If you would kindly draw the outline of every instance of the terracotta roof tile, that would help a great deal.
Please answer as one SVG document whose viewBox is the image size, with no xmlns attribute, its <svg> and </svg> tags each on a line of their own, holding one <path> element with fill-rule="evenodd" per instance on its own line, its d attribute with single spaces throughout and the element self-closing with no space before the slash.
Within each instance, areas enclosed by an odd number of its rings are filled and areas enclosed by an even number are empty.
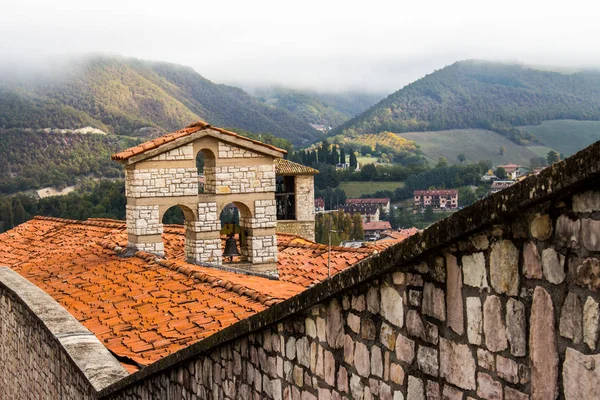
<svg viewBox="0 0 600 400">
<path fill-rule="evenodd" d="M 300 164 L 281 158 L 276 158 L 274 161 L 277 174 L 282 175 L 314 175 L 319 173 L 319 171 L 313 168 Z"/>
<path fill-rule="evenodd" d="M 227 135 L 253 143 L 274 150 L 281 152 L 285 154 L 287 151 L 265 143 L 245 137 L 236 133 L 212 126 L 203 121 L 199 121 L 189 125 L 183 129 L 163 136 L 130 148 L 115 154 L 110 157 L 114 160 L 126 160 L 134 156 L 159 147 L 164 144 L 171 142 L 183 137 L 188 136 L 196 132 L 207 129 L 211 129 Z"/>
<path fill-rule="evenodd" d="M 124 258 L 119 256 L 127 242 L 125 222 L 103 219 L 77 221 L 45 217 L 37 217 L 0 235 L 0 265 L 7 265 L 45 291 L 61 304 L 85 326 L 115 355 L 128 371 L 132 372 L 209 336 L 233 324 L 297 294 L 327 277 L 327 246 L 317 244 L 294 235 L 278 234 L 279 262 L 279 280 L 241 274 L 185 263 L 182 250 L 184 237 L 184 227 L 165 224 L 163 238 L 165 245 L 166 260 L 139 250 L 134 257 Z M 336 274 L 379 251 L 380 247 L 353 249 L 333 247 L 331 253 L 331 273 Z"/>
</svg>

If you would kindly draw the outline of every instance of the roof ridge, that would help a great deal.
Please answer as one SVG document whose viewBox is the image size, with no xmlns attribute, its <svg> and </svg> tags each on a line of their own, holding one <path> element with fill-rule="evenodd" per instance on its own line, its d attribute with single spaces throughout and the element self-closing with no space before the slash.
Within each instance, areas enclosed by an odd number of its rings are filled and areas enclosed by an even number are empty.
<svg viewBox="0 0 600 400">
<path fill-rule="evenodd" d="M 56 217 L 40 216 L 35 216 L 31 219 L 37 220 L 41 220 L 50 221 L 67 224 L 95 226 L 116 229 L 125 228 L 125 221 L 116 220 L 101 218 L 91 218 L 85 221 L 70 219 Z"/>
<path fill-rule="evenodd" d="M 164 135 L 158 138 L 150 140 L 122 151 L 111 156 L 111 160 L 126 160 L 136 155 L 141 154 L 149 150 L 156 149 L 164 144 L 172 142 L 178 139 L 192 134 L 205 129 L 211 129 L 224 134 L 237 138 L 248 141 L 254 144 L 260 145 L 285 154 L 287 151 L 272 145 L 253 139 L 241 135 L 224 129 L 212 126 L 204 121 L 200 120 L 189 125 L 182 129 Z"/>
<path fill-rule="evenodd" d="M 148 262 L 152 262 L 161 266 L 180 273 L 204 283 L 208 283 L 213 286 L 217 286 L 236 293 L 240 295 L 246 296 L 266 306 L 270 306 L 284 300 L 284 299 L 271 296 L 257 291 L 248 287 L 220 277 L 213 276 L 202 271 L 194 270 L 195 265 L 179 260 L 169 260 L 160 258 L 154 254 L 145 251 L 139 250 L 134 253 L 134 256 L 139 258 Z M 111 243 L 105 240 L 95 242 L 99 245 L 118 254 L 125 252 L 125 248 Z"/>
<path fill-rule="evenodd" d="M 285 244 L 286 247 L 309 248 L 317 249 L 328 250 L 328 246 L 324 244 L 314 243 L 310 244 L 304 243 L 296 243 L 290 242 Z M 339 251 L 344 251 L 362 253 L 370 253 L 373 251 L 366 248 L 357 248 L 338 246 L 332 246 L 330 250 Z"/>
</svg>

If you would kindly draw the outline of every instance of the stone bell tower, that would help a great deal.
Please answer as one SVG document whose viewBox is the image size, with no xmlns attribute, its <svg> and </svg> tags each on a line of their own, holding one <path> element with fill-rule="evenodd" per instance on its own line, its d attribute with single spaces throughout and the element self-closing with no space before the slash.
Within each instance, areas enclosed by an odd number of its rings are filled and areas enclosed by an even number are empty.
<svg viewBox="0 0 600 400">
<path fill-rule="evenodd" d="M 277 251 L 276 175 L 275 160 L 282 159 L 286 151 L 201 122 L 198 122 L 178 131 L 115 154 L 112 158 L 125 166 L 127 210 L 128 247 L 164 256 L 162 216 L 171 206 L 179 206 L 183 211 L 185 218 L 185 257 L 190 262 L 219 266 L 223 265 L 220 214 L 227 205 L 234 204 L 239 211 L 239 224 L 245 233 L 245 242 L 241 252 L 245 259 L 233 267 L 261 273 L 276 274 Z M 204 158 L 204 185 L 199 187 L 199 175 L 195 160 L 200 156 Z"/>
</svg>

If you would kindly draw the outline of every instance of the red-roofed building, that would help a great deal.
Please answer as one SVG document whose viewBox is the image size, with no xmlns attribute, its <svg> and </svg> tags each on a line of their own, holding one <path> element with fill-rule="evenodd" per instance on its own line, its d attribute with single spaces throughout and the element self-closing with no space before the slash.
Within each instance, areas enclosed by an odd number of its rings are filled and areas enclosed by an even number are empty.
<svg viewBox="0 0 600 400">
<path fill-rule="evenodd" d="M 458 190 L 453 189 L 449 190 L 414 190 L 414 207 L 419 210 L 431 206 L 433 210 L 447 210 L 456 209 L 458 206 Z"/>
<path fill-rule="evenodd" d="M 346 204 L 351 205 L 375 205 L 379 207 L 381 213 L 389 213 L 391 204 L 389 198 L 351 198 L 346 200 Z"/>
<path fill-rule="evenodd" d="M 389 221 L 378 221 L 374 222 L 369 222 L 363 223 L 363 229 L 365 240 L 378 240 L 382 236 L 382 232 L 387 231 L 391 231 L 392 227 Z"/>
</svg>

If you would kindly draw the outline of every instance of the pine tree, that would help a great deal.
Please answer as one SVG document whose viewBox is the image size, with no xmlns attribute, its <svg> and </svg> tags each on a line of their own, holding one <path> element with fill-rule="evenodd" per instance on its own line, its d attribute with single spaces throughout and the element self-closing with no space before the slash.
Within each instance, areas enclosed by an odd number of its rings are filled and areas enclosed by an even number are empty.
<svg viewBox="0 0 600 400">
<path fill-rule="evenodd" d="M 13 217 L 14 223 L 15 225 L 19 225 L 25 222 L 25 210 L 22 203 L 21 202 L 19 198 L 15 199 L 12 206 L 13 210 Z"/>
<path fill-rule="evenodd" d="M 361 218 L 360 214 L 355 214 L 352 219 L 353 225 L 352 235 L 351 236 L 353 240 L 363 240 L 364 238 L 364 234 L 362 222 L 362 218 Z"/>
<path fill-rule="evenodd" d="M 345 150 L 342 146 L 340 149 L 340 162 L 341 164 L 345 164 L 346 163 L 346 159 Z"/>
</svg>

